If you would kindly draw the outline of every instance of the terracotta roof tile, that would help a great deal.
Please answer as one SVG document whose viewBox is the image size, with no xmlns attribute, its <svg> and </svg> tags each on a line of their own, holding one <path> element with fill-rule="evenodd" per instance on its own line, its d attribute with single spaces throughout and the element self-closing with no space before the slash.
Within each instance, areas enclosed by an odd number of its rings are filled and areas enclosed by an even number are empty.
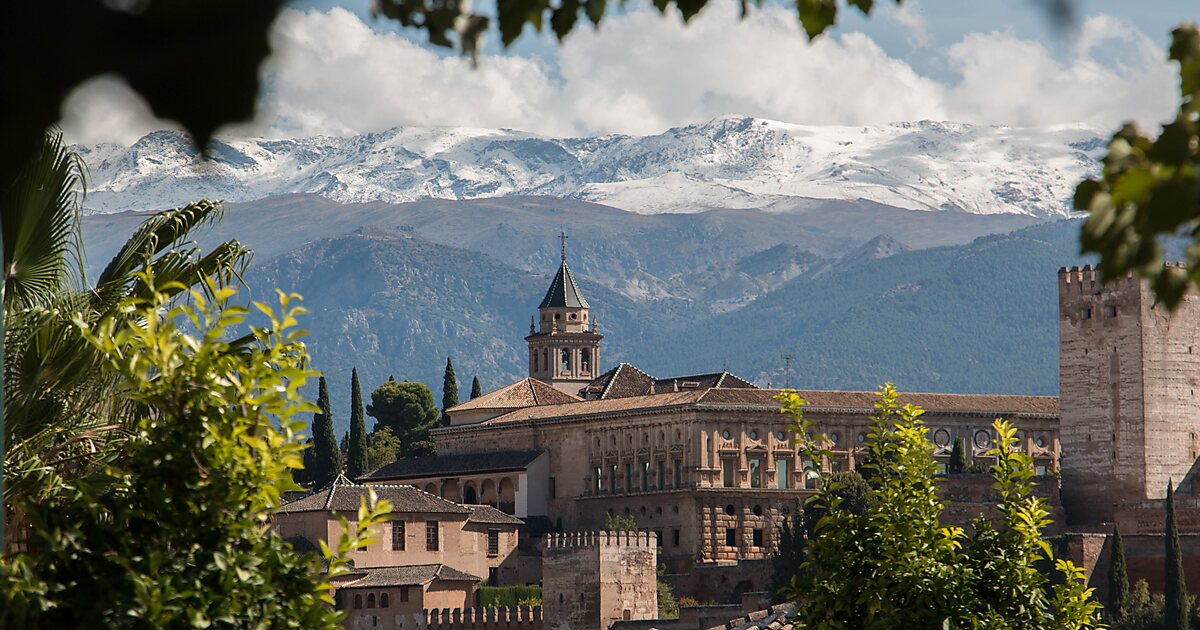
<svg viewBox="0 0 1200 630">
<path fill-rule="evenodd" d="M 448 410 L 449 414 L 476 409 L 513 409 L 541 405 L 566 403 L 581 400 L 577 397 L 559 390 L 548 384 L 533 378 L 526 378 L 478 397 Z"/>
<path fill-rule="evenodd" d="M 536 420 L 540 419 L 630 411 L 642 409 L 656 409 L 696 403 L 704 393 L 701 389 L 664 394 L 605 399 L 519 409 L 486 421 L 481 425 L 491 425 L 531 419 Z"/>
<path fill-rule="evenodd" d="M 465 505 L 472 512 L 467 520 L 473 523 L 522 525 L 524 521 L 489 505 Z"/>
<path fill-rule="evenodd" d="M 341 584 L 341 588 L 387 587 L 394 586 L 412 586 L 423 585 L 436 580 L 465 581 L 480 582 L 480 578 L 442 564 L 360 568 L 354 570 L 354 574 L 362 574 L 361 578 Z"/>
<path fill-rule="evenodd" d="M 914 404 L 929 412 L 975 412 L 1002 415 L 1045 414 L 1055 414 L 1059 412 L 1058 398 L 1049 396 L 1002 395 L 989 394 L 901 393 L 899 402 Z M 802 390 L 796 392 L 809 403 L 809 409 L 861 409 L 872 410 L 877 398 L 876 392 L 856 391 Z M 781 390 L 747 389 L 722 389 L 708 390 L 699 402 L 705 405 L 733 405 L 778 406 L 775 398 Z"/>
<path fill-rule="evenodd" d="M 356 485 L 335 482 L 331 486 L 302 498 L 283 505 L 279 508 L 278 513 L 289 513 L 323 511 L 354 512 L 360 507 L 362 499 L 367 498 L 371 490 L 375 491 L 377 498 L 391 501 L 395 512 L 441 513 L 470 514 L 470 510 L 460 505 L 425 492 L 409 485 Z"/>
</svg>

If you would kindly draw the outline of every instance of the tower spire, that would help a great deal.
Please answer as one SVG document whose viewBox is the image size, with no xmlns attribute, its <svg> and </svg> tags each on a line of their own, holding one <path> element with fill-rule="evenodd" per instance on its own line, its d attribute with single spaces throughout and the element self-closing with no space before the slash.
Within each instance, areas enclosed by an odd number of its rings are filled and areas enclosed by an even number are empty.
<svg viewBox="0 0 1200 630">
<path fill-rule="evenodd" d="M 559 238 L 561 242 L 561 259 L 565 264 L 566 256 L 566 241 L 569 237 L 560 226 L 560 233 Z"/>
</svg>

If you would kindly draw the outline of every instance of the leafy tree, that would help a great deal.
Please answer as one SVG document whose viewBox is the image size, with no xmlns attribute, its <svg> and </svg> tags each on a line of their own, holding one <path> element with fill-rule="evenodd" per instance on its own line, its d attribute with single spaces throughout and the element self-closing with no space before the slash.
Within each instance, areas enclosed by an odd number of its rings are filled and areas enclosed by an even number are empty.
<svg viewBox="0 0 1200 630">
<path fill-rule="evenodd" d="M 438 425 L 440 414 L 429 390 L 424 384 L 406 381 L 400 382 L 389 380 L 371 393 L 371 404 L 367 406 L 366 412 L 377 420 L 378 426 L 387 427 L 402 443 L 402 457 L 410 457 L 430 455 L 436 453 L 436 446 L 429 434 L 430 430 Z"/>
<path fill-rule="evenodd" d="M 948 472 L 951 474 L 956 474 L 964 472 L 968 465 L 966 459 L 961 437 L 955 437 L 948 466 Z"/>
<path fill-rule="evenodd" d="M 5 482 L 3 495 L 6 505 L 28 497 L 48 498 L 64 488 L 64 484 L 118 457 L 141 403 L 132 397 L 125 377 L 111 368 L 98 350 L 86 342 L 74 318 L 93 326 L 104 318 L 134 317 L 119 310 L 127 298 L 149 299 L 151 292 L 137 273 L 149 265 L 155 266 L 160 292 L 170 297 L 185 295 L 190 286 L 207 293 L 233 282 L 244 270 L 251 253 L 233 240 L 206 251 L 193 244 L 197 232 L 220 220 L 220 205 L 205 201 L 148 216 L 90 285 L 85 282 L 79 226 L 84 166 L 78 156 L 65 147 L 60 133 L 44 135 L 39 149 L 8 187 L 0 186 L 0 219 L 3 233 L 4 411 L 3 433 Z M 22 528 L 6 513 L 10 534 Z"/>
<path fill-rule="evenodd" d="M 472 386 L 470 395 L 470 399 L 475 399 L 482 395 L 482 391 L 480 382 L 478 376 L 474 376 L 472 383 Z"/>
<path fill-rule="evenodd" d="M 1130 588 L 1123 539 L 1119 527 L 1114 525 L 1113 542 L 1108 574 L 1108 619 L 1111 621 L 1124 619 L 1127 615 L 1129 610 Z"/>
<path fill-rule="evenodd" d="M 121 457 L 47 501 L 21 498 L 19 506 L 32 525 L 28 550 L 0 559 L 0 627 L 107 628 L 207 627 L 211 626 L 337 628 L 343 613 L 333 610 L 329 581 L 347 573 L 344 553 L 367 544 L 366 531 L 392 510 L 386 503 L 360 510 L 358 528 L 343 537 L 336 554 L 326 548 L 322 557 L 300 555 L 265 524 L 280 503 L 280 493 L 293 487 L 290 472 L 300 464 L 302 448 L 294 436 L 304 426 L 298 415 L 316 409 L 298 395 L 310 373 L 304 347 L 292 323 L 303 311 L 292 296 L 280 295 L 277 308 L 260 305 L 271 325 L 253 330 L 249 343 L 230 343 L 228 334 L 243 323 L 247 309 L 226 305 L 234 291 L 209 285 L 210 298 L 199 290 L 177 305 L 148 272 L 138 277 L 148 294 L 122 300 L 114 315 L 93 323 L 77 316 L 75 324 L 88 345 L 129 388 L 128 395 L 140 403 Z"/>
<path fill-rule="evenodd" d="M 443 382 L 442 413 L 442 421 L 443 425 L 449 425 L 449 416 L 445 411 L 459 404 L 458 395 L 458 387 L 456 377 L 451 359 L 448 357 L 444 373 Z"/>
<path fill-rule="evenodd" d="M 363 409 L 362 395 L 356 367 L 352 369 L 351 397 L 351 417 L 349 439 L 346 458 L 346 474 L 351 479 L 355 479 L 369 472 L 367 458 L 367 439 Z"/>
<path fill-rule="evenodd" d="M 333 482 L 342 471 L 342 459 L 336 443 L 327 385 L 325 377 L 321 375 L 319 382 L 317 406 L 319 411 L 314 414 L 312 424 L 313 446 L 313 465 L 311 480 L 315 488 L 322 488 Z"/>
<path fill-rule="evenodd" d="M 939 520 L 943 507 L 936 491 L 934 448 L 921 418 L 923 410 L 912 405 L 899 405 L 896 389 L 888 383 L 881 388 L 867 446 L 870 455 L 866 473 L 870 488 L 864 513 L 854 514 L 826 483 L 811 502 L 826 512 L 815 525 L 815 535 L 808 543 L 810 559 L 803 567 L 809 577 L 787 593 L 798 603 L 797 616 L 813 627 L 902 628 L 1097 628 L 1099 604 L 1089 601 L 1091 591 L 1082 584 L 1082 571 L 1066 560 L 1056 559 L 1041 532 L 1050 522 L 1043 502 L 1032 494 L 1033 459 L 1017 449 L 1016 428 L 1004 420 L 996 420 L 997 445 L 987 454 L 998 461 L 992 470 L 999 501 L 996 510 L 1004 528 L 998 529 L 982 518 L 973 523 L 977 534 L 968 542 L 961 528 L 943 526 Z M 829 453 L 821 448 L 825 441 L 803 415 L 804 400 L 792 391 L 780 395 L 783 410 L 794 419 L 791 428 L 809 458 L 818 461 Z M 1036 566 L 1051 561 L 1064 580 L 1051 588 Z"/>
<path fill-rule="evenodd" d="M 1157 299 L 1173 310 L 1191 285 L 1200 286 L 1200 246 L 1194 245 L 1184 250 L 1188 269 L 1163 265 L 1162 238 L 1187 233 L 1199 245 L 1200 239 L 1200 132 L 1200 30 L 1190 21 L 1172 31 L 1169 59 L 1179 63 L 1181 100 L 1175 119 L 1163 125 L 1156 137 L 1144 134 L 1134 123 L 1127 123 L 1110 140 L 1101 179 L 1088 179 L 1077 186 L 1074 199 L 1074 208 L 1089 212 L 1080 236 L 1082 251 L 1100 254 L 1099 267 L 1104 278 L 1117 278 L 1131 272 L 1149 279 Z"/>
<path fill-rule="evenodd" d="M 366 471 L 370 472 L 392 463 L 401 456 L 402 445 L 389 428 L 385 427 L 379 427 L 369 435 L 366 459 Z"/>
<path fill-rule="evenodd" d="M 781 601 L 789 587 L 794 588 L 805 575 L 803 567 L 808 558 L 808 543 L 815 535 L 818 524 L 827 513 L 825 505 L 812 501 L 798 503 L 795 511 L 780 525 L 778 552 L 771 558 L 772 574 L 769 592 Z M 839 507 L 859 515 L 865 513 L 869 500 L 870 489 L 865 479 L 856 471 L 831 472 L 825 479 L 829 492 L 840 500 Z"/>
<path fill-rule="evenodd" d="M 1147 582 L 1139 579 L 1131 591 L 1124 614 L 1110 625 L 1111 630 L 1160 630 L 1164 628 L 1165 612 L 1165 597 L 1161 594 L 1151 594 Z"/>
<path fill-rule="evenodd" d="M 1183 570 L 1182 553 L 1176 520 L 1173 483 L 1169 481 L 1166 500 L 1165 549 L 1165 629 L 1170 630 L 1186 630 L 1189 626 L 1190 602 Z"/>
<path fill-rule="evenodd" d="M 635 516 L 629 515 L 621 515 L 613 513 L 608 513 L 605 519 L 605 530 L 609 531 L 626 532 L 634 532 L 638 531 L 638 527 Z"/>
</svg>

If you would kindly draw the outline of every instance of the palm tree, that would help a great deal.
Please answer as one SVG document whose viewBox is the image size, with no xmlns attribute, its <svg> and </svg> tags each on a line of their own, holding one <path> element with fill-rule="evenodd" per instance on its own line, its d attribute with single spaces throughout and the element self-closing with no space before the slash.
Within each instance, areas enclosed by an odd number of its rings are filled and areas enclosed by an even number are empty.
<svg viewBox="0 0 1200 630">
<path fill-rule="evenodd" d="M 205 200 L 149 216 L 91 284 L 87 284 L 80 230 L 80 200 L 86 183 L 81 159 L 64 145 L 61 133 L 48 134 L 40 152 L 0 195 L 3 234 L 4 404 L 3 443 L 9 445 L 3 460 L 8 483 L 2 492 L 5 505 L 47 498 L 118 451 L 127 422 L 137 410 L 136 402 L 124 395 L 124 386 L 80 335 L 80 326 L 92 326 L 106 317 L 124 317 L 120 303 L 130 297 L 148 297 L 149 290 L 138 273 L 152 268 L 158 290 L 180 295 L 194 286 L 208 292 L 210 278 L 217 286 L 239 280 L 252 254 L 236 241 L 228 241 L 204 253 L 188 235 L 219 220 L 221 205 Z"/>
</svg>

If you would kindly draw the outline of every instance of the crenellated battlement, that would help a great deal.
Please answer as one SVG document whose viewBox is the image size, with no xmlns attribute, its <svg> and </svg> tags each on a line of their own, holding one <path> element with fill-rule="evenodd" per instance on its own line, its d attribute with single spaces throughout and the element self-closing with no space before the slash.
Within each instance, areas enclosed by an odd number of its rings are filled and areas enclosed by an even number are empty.
<svg viewBox="0 0 1200 630">
<path fill-rule="evenodd" d="M 543 614 L 541 606 L 518 606 L 514 607 L 460 608 L 428 609 L 423 612 L 391 615 L 392 627 L 399 630 L 541 630 L 543 626 Z M 352 622 L 352 628 L 365 628 L 380 627 L 374 618 L 382 615 L 355 615 Z M 386 621 L 385 617 L 377 621 Z"/>
<path fill-rule="evenodd" d="M 652 532 L 604 531 L 585 531 L 583 532 L 551 533 L 546 535 L 544 545 L 546 549 L 562 549 L 618 546 L 652 548 L 657 548 L 657 535 Z"/>
</svg>

